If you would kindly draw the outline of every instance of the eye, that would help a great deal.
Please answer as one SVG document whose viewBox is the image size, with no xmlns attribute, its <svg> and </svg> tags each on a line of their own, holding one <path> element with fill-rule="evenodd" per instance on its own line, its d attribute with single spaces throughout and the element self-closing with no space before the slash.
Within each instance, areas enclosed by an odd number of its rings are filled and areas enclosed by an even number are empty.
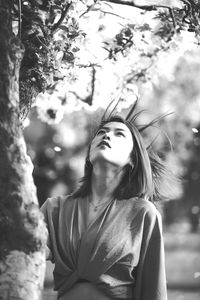
<svg viewBox="0 0 200 300">
<path fill-rule="evenodd" d="M 106 133 L 105 132 L 105 130 L 101 129 L 97 132 L 97 135 L 102 134 Z"/>
<path fill-rule="evenodd" d="M 117 136 L 121 136 L 125 137 L 125 134 L 119 131 L 120 132 L 116 132 L 116 134 Z"/>
</svg>

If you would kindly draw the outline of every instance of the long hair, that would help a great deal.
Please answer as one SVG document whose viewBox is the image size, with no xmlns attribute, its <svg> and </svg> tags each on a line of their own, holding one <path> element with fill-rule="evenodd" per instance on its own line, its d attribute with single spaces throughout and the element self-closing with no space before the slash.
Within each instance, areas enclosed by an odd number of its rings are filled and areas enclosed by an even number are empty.
<svg viewBox="0 0 200 300">
<path fill-rule="evenodd" d="M 140 131 L 142 131 L 155 123 L 158 119 L 153 120 L 147 125 L 138 128 L 135 123 L 136 116 L 133 118 L 126 119 L 116 114 L 111 114 L 105 118 L 103 118 L 94 136 L 106 123 L 113 122 L 120 122 L 126 125 L 129 129 L 132 135 L 134 146 L 131 155 L 131 164 L 127 164 L 124 168 L 122 177 L 120 183 L 114 191 L 113 196 L 114 198 L 119 200 L 124 199 L 128 199 L 132 197 L 144 197 L 153 202 L 162 199 L 167 198 L 167 191 L 161 186 L 171 175 L 164 163 L 153 151 L 151 147 L 146 147 Z M 74 193 L 74 197 L 85 197 L 91 193 L 91 180 L 93 167 L 89 159 L 90 144 L 88 148 L 84 170 L 84 176 L 81 181 L 81 184 Z"/>
</svg>

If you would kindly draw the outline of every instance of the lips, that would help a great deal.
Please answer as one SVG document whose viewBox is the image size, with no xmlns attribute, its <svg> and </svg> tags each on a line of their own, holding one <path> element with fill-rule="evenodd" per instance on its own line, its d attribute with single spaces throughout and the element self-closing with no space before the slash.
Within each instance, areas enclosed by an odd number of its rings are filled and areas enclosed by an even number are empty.
<svg viewBox="0 0 200 300">
<path fill-rule="evenodd" d="M 111 148 L 111 147 L 108 142 L 107 142 L 103 140 L 104 141 L 102 141 L 98 144 L 98 148 L 99 147 L 103 145 L 108 147 Z"/>
</svg>

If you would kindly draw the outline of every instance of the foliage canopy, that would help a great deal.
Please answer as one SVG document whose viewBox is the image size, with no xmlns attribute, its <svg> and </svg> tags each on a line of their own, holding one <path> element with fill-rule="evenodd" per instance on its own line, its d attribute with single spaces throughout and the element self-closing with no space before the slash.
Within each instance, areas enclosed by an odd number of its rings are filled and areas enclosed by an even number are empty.
<svg viewBox="0 0 200 300">
<path fill-rule="evenodd" d="M 21 119 L 25 118 L 31 106 L 35 103 L 39 108 L 41 118 L 48 120 L 60 120 L 62 116 L 63 106 L 68 104 L 68 109 L 75 110 L 84 107 L 94 109 L 99 106 L 105 105 L 102 99 L 110 99 L 119 91 L 123 92 L 125 99 L 128 93 L 136 93 L 136 86 L 149 81 L 155 83 L 158 79 L 158 74 L 165 73 L 169 75 L 178 58 L 187 50 L 199 44 L 200 26 L 199 28 L 200 8 L 198 1 L 189 0 L 185 1 L 174 0 L 168 1 L 163 0 L 155 1 L 151 0 L 137 1 L 115 0 L 106 1 L 86 0 L 13 0 L 13 32 L 20 38 L 25 51 L 21 66 L 20 77 L 20 95 Z M 100 83 L 106 71 L 111 77 L 110 89 Z M 162 60 L 167 60 L 165 68 Z M 39 93 L 38 101 L 35 101 Z"/>
</svg>

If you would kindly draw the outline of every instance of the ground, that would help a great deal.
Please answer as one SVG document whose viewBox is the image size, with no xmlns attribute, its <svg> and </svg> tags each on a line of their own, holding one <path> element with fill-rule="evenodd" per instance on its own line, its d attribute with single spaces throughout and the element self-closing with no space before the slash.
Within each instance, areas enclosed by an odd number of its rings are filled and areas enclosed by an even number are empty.
<svg viewBox="0 0 200 300">
<path fill-rule="evenodd" d="M 168 287 L 168 300 L 199 300 L 200 298 L 200 230 L 195 233 L 191 233 L 189 226 L 187 222 L 182 222 L 180 223 L 176 223 L 164 228 L 164 235 L 166 254 L 166 267 Z M 52 274 L 53 266 L 48 262 L 47 268 L 45 284 L 45 288 L 43 294 L 43 300 L 56 300 L 56 293 L 52 289 Z"/>
</svg>

